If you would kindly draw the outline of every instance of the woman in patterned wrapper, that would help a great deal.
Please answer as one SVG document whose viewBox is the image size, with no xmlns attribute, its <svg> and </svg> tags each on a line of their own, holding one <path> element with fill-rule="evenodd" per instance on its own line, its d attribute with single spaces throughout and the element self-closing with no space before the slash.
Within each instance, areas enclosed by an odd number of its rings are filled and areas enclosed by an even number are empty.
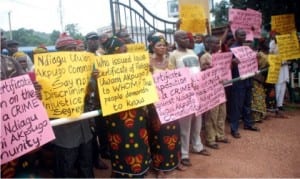
<svg viewBox="0 0 300 179">
<path fill-rule="evenodd" d="M 149 141 L 151 149 L 151 153 L 153 165 L 153 167 L 157 172 L 157 177 L 159 178 L 164 177 L 165 172 L 171 171 L 177 168 L 179 170 L 183 170 L 185 169 L 180 162 L 181 156 L 180 133 L 180 127 L 178 121 L 173 121 L 165 124 L 161 124 L 157 113 L 154 105 L 148 105 L 149 115 L 148 126 L 149 132 Z M 165 54 L 167 49 L 167 44 L 164 38 L 160 36 L 153 36 L 150 41 L 149 50 L 151 50 L 153 53 L 150 59 L 150 68 L 153 73 L 157 73 L 166 70 L 174 69 L 175 67 L 170 63 Z"/>
<path fill-rule="evenodd" d="M 149 168 L 151 161 L 150 146 L 149 148 L 147 125 L 147 112 L 145 107 L 141 107 L 129 110 L 110 115 L 105 117 L 108 129 L 108 137 L 110 148 L 110 155 L 112 170 L 112 176 L 117 178 L 121 177 L 130 178 L 141 178 L 145 175 Z M 115 38 L 111 40 L 108 47 L 106 51 L 106 55 L 113 54 L 122 53 L 126 52 L 125 47 L 123 51 L 124 44 L 120 41 Z"/>
</svg>

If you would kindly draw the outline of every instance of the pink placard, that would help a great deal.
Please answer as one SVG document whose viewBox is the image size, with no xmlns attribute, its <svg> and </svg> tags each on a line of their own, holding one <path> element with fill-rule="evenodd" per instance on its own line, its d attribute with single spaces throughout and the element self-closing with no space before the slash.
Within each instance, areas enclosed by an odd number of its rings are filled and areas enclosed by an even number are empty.
<svg viewBox="0 0 300 179">
<path fill-rule="evenodd" d="M 173 121 L 194 113 L 195 106 L 198 102 L 196 101 L 195 94 L 191 81 L 191 76 L 189 70 L 186 68 L 180 68 L 182 69 L 164 71 L 154 74 L 153 77 L 155 82 L 159 97 L 159 101 L 154 104 L 159 117 L 162 124 Z"/>
<path fill-rule="evenodd" d="M 245 75 L 249 73 L 256 72 L 258 69 L 257 57 L 257 53 L 253 51 L 250 47 L 246 46 L 243 46 L 239 47 L 231 48 L 232 53 L 236 56 L 235 57 L 239 59 L 240 60 L 240 64 L 239 62 L 238 66 L 240 76 L 243 75 Z"/>
<path fill-rule="evenodd" d="M 231 29 L 233 33 L 234 34 L 237 29 L 240 28 L 244 29 L 246 33 L 246 40 L 248 40 L 252 41 L 254 38 L 254 37 L 258 38 L 261 36 L 261 32 L 262 16 L 260 12 L 250 9 L 245 10 L 237 9 L 231 9 L 233 8 L 229 9 L 229 20 L 231 23 Z"/>
<path fill-rule="evenodd" d="M 0 85 L 1 103 L 0 102 L 1 110 L 1 165 L 17 158 L 31 151 L 40 147 L 55 138 L 52 128 L 45 109 L 44 108 L 41 101 L 35 96 L 35 90 L 28 75 L 21 76 L 1 81 Z"/>
<path fill-rule="evenodd" d="M 212 61 L 213 67 L 215 67 L 219 69 L 218 72 L 219 77 L 220 75 L 221 80 L 226 81 L 233 79 L 232 78 L 231 69 L 231 65 L 233 54 L 230 52 L 227 52 L 223 53 L 214 53 L 212 56 Z"/>
<path fill-rule="evenodd" d="M 196 97 L 199 102 L 197 106 L 196 107 L 196 115 L 199 115 L 209 110 L 226 101 L 225 91 L 223 85 L 220 81 L 221 79 L 218 72 L 220 70 L 216 67 L 215 67 L 202 71 L 192 78 L 193 82 L 193 86 L 195 90 L 196 94 Z"/>
</svg>

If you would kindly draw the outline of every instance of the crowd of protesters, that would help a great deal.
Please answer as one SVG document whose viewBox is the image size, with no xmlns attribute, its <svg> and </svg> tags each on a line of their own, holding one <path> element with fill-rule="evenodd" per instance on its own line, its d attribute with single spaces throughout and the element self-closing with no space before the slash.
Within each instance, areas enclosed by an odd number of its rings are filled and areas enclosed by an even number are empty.
<svg viewBox="0 0 300 179">
<path fill-rule="evenodd" d="M 111 177 L 144 177 L 151 168 L 156 172 L 158 177 L 164 177 L 165 173 L 176 169 L 180 171 L 189 170 L 194 160 L 190 157 L 189 152 L 210 157 L 211 153 L 207 148 L 214 150 L 220 149 L 219 143 L 225 143 L 230 145 L 230 141 L 225 132 L 226 119 L 227 119 L 233 139 L 237 139 L 242 137 L 239 132 L 239 121 L 243 120 L 243 128 L 250 131 L 259 132 L 259 128 L 255 126 L 255 122 L 261 122 L 271 115 L 278 117 L 284 117 L 283 106 L 286 84 L 290 80 L 286 61 L 281 67 L 279 80 L 276 85 L 266 83 L 267 72 L 261 73 L 253 77 L 235 82 L 231 85 L 225 87 L 227 102 L 219 105 L 201 115 L 190 115 L 178 120 L 165 124 L 161 124 L 154 105 L 150 105 L 117 113 L 105 117 L 101 116 L 68 124 L 53 127 L 57 139 L 47 144 L 37 151 L 32 152 L 1 166 L 1 177 L 41 177 L 39 172 L 41 167 L 48 168 L 54 177 L 84 177 L 95 178 L 93 168 L 106 170 L 110 167 L 102 159 L 110 160 L 112 171 Z M 237 29 L 233 35 L 228 26 L 222 38 L 211 35 L 194 34 L 178 29 L 174 34 L 175 45 L 169 44 L 161 33 L 153 31 L 148 34 L 149 71 L 154 74 L 162 71 L 183 68 L 188 68 L 193 75 L 213 67 L 212 54 L 230 51 L 230 48 L 246 45 L 246 32 L 242 29 Z M 74 39 L 66 33 L 62 33 L 55 43 L 56 51 L 87 51 L 97 55 L 107 55 L 127 52 L 126 45 L 134 42 L 126 31 L 121 31 L 113 36 L 91 32 L 85 36 L 85 42 Z M 8 55 L 1 55 L 1 80 L 21 75 L 25 73 L 34 71 L 34 64 L 27 54 L 18 50 L 19 43 L 14 40 L 6 40 L 1 33 L 1 53 L 4 48 L 8 51 Z M 279 52 L 275 40 L 276 32 L 270 32 L 270 36 L 254 40 L 259 43 L 251 43 L 250 47 L 257 52 L 258 69 L 268 68 L 267 54 Z M 97 80 L 99 73 L 95 68 L 88 85 L 88 91 L 85 97 L 85 112 L 101 108 L 100 103 Z M 238 65 L 240 61 L 233 55 L 231 69 L 233 78 L 239 77 Z M 47 52 L 47 47 L 40 45 L 33 50 L 34 54 Z M 37 95 L 40 88 L 39 84 L 36 84 Z M 201 130 L 205 133 L 201 138 L 200 134 Z"/>
</svg>

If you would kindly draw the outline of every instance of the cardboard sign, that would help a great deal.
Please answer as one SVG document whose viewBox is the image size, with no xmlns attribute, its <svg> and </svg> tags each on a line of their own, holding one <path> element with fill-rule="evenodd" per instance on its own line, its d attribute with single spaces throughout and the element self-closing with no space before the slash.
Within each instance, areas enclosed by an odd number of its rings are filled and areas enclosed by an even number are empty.
<svg viewBox="0 0 300 179">
<path fill-rule="evenodd" d="M 231 29 L 233 33 L 234 34 L 237 29 L 240 28 L 244 29 L 246 33 L 246 40 L 248 40 L 252 41 L 254 37 L 260 38 L 261 34 L 262 15 L 260 12 L 250 9 L 245 10 L 237 9 L 231 9 L 233 8 L 229 9 L 229 20 L 231 23 Z"/>
<path fill-rule="evenodd" d="M 144 43 L 134 43 L 132 44 L 126 44 L 127 50 L 128 53 L 137 52 L 142 52 L 146 51 L 146 47 Z"/>
<path fill-rule="evenodd" d="M 94 55 L 90 53 L 84 52 L 57 52 L 53 53 L 45 53 L 34 55 L 36 77 L 38 82 L 42 85 L 42 97 L 43 103 L 47 111 L 50 118 L 76 117 L 80 116 L 83 112 L 84 106 L 84 98 L 89 80 L 91 76 L 92 69 L 93 69 L 92 65 L 94 61 Z"/>
<path fill-rule="evenodd" d="M 296 31 L 291 32 L 293 33 L 281 35 L 276 35 L 276 37 L 279 53 L 281 57 L 282 60 L 289 60 L 296 59 L 300 58 L 300 51 L 299 42 L 297 36 Z"/>
<path fill-rule="evenodd" d="M 257 55 L 250 47 L 246 46 L 243 46 L 239 47 L 231 48 L 231 50 L 235 57 L 239 59 L 240 61 L 239 65 L 238 63 L 239 75 L 241 76 L 250 73 L 258 71 Z"/>
<path fill-rule="evenodd" d="M 214 53 L 212 56 L 212 61 L 213 67 L 215 67 L 219 69 L 218 72 L 219 77 L 220 75 L 221 80 L 226 81 L 231 80 L 232 78 L 231 69 L 231 65 L 233 54 L 231 52 L 228 52 L 224 53 Z"/>
<path fill-rule="evenodd" d="M 100 73 L 99 75 L 98 82 L 99 92 L 103 116 L 105 116 L 119 112 L 127 110 L 132 109 L 156 102 L 158 98 L 155 86 L 153 81 L 152 76 L 149 70 L 149 56 L 148 52 L 142 52 L 138 53 L 129 53 L 112 55 L 98 56 L 96 60 L 96 68 L 98 68 Z"/>
<path fill-rule="evenodd" d="M 24 75 L 17 77 L 8 79 L 0 82 L 1 88 L 0 87 L 1 101 L 0 105 L 1 109 L 1 165 L 17 158 L 40 147 L 55 138 L 47 113 L 40 100 L 36 97 L 34 88 L 28 75 Z"/>
<path fill-rule="evenodd" d="M 194 90 L 192 86 L 190 74 L 188 68 L 180 68 L 182 69 L 164 71 L 154 74 L 153 77 L 155 82 L 159 97 L 159 101 L 155 103 L 156 110 L 162 124 L 173 121 L 194 113 L 195 106 L 198 102 L 196 101 L 195 94 Z"/>
<path fill-rule="evenodd" d="M 275 84 L 278 82 L 279 75 L 281 66 L 281 61 L 282 63 L 280 56 L 278 55 L 274 55 L 270 54 L 268 55 L 268 59 L 269 65 L 270 65 L 268 69 L 268 73 L 266 81 L 266 83 Z"/>
<path fill-rule="evenodd" d="M 183 30 L 194 33 L 198 33 L 205 34 L 206 32 L 206 19 L 204 10 L 202 6 L 198 4 L 180 4 L 180 11 L 179 11 L 181 22 L 180 29 Z"/>
<path fill-rule="evenodd" d="M 294 14 L 282 14 L 284 15 L 279 15 L 271 16 L 271 30 L 280 33 L 281 35 L 286 34 L 287 34 L 293 31 L 296 31 L 295 23 L 295 19 Z"/>
<path fill-rule="evenodd" d="M 196 97 L 199 102 L 199 103 L 196 107 L 196 114 L 197 116 L 215 107 L 220 104 L 225 102 L 226 100 L 225 92 L 223 84 L 220 82 L 221 78 L 218 74 L 219 69 L 215 67 L 208 69 L 197 74 L 192 78 L 193 82 L 193 86 L 196 93 Z"/>
</svg>

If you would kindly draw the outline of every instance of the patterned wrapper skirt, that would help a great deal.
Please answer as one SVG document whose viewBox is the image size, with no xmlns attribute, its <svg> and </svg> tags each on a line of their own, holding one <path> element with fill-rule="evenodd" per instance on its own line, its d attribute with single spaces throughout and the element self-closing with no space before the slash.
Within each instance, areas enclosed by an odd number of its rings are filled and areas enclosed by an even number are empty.
<svg viewBox="0 0 300 179">
<path fill-rule="evenodd" d="M 258 122 L 264 119 L 266 115 L 267 111 L 266 100 L 266 94 L 263 83 L 261 83 L 255 80 L 253 80 L 253 84 L 252 93 L 253 94 L 251 106 L 253 120 L 256 122 Z"/>
</svg>

